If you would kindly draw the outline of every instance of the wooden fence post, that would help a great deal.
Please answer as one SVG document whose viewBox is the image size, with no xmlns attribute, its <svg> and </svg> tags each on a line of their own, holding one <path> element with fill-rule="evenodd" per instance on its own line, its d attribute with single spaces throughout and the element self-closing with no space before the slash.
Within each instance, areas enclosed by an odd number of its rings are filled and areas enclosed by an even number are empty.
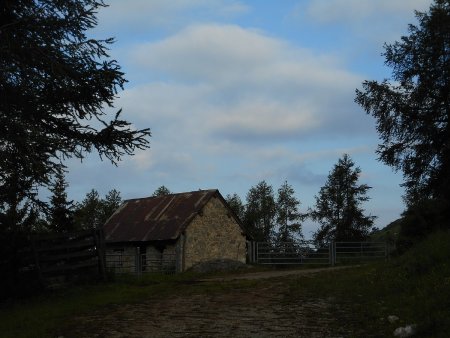
<svg viewBox="0 0 450 338">
<path fill-rule="evenodd" d="M 336 264 L 336 244 L 333 240 L 329 245 L 329 257 L 330 265 L 333 266 Z"/>
<path fill-rule="evenodd" d="M 137 275 L 140 276 L 141 274 L 141 261 L 140 248 L 138 245 L 136 248 L 136 257 L 135 270 Z"/>
<path fill-rule="evenodd" d="M 31 244 L 35 263 L 38 274 L 39 282 L 41 286 L 45 286 L 45 281 L 43 277 L 42 271 L 40 265 L 39 255 L 38 251 L 36 247 L 36 243 L 35 236 L 31 236 L 30 239 Z"/>
<path fill-rule="evenodd" d="M 95 229 L 93 234 L 95 242 L 98 257 L 99 267 L 99 271 L 102 279 L 106 281 L 106 252 L 103 229 L 99 228 L 100 229 Z"/>
</svg>

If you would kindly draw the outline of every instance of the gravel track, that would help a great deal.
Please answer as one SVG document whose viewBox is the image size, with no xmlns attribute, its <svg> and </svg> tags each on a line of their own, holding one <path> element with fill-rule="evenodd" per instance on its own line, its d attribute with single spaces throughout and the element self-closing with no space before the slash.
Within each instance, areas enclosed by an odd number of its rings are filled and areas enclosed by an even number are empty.
<svg viewBox="0 0 450 338">
<path fill-rule="evenodd" d="M 288 299 L 289 287 L 287 281 L 300 275 L 309 275 L 331 270 L 327 269 L 273 271 L 249 273 L 245 274 L 200 280 L 196 283 L 228 283 L 225 291 L 204 292 L 185 295 L 174 294 L 164 298 L 149 298 L 140 303 L 115 305 L 72 319 L 68 325 L 68 330 L 57 335 L 64 338 L 79 337 L 106 337 L 111 338 L 134 337 L 284 337 L 344 337 L 355 336 L 335 322 L 336 310 L 331 299 L 313 299 L 305 297 L 301 299 Z M 239 279 L 267 279 L 249 287 L 241 287 Z M 339 309 L 345 316 L 345 309 Z M 189 287 L 189 285 L 180 285 L 180 287 Z"/>
</svg>

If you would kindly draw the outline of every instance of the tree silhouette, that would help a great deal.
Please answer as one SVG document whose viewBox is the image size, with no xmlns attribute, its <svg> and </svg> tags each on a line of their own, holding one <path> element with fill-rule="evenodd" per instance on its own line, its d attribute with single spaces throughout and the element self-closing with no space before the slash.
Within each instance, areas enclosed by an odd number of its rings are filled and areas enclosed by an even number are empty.
<svg viewBox="0 0 450 338">
<path fill-rule="evenodd" d="M 69 232 L 74 230 L 74 219 L 73 210 L 74 206 L 73 201 L 68 201 L 67 196 L 66 189 L 68 185 L 65 179 L 64 173 L 62 170 L 58 170 L 57 174 L 55 176 L 55 180 L 54 184 L 50 189 L 53 194 L 50 199 L 49 214 L 49 227 L 51 231 L 56 232 Z"/>
<path fill-rule="evenodd" d="M 446 0 L 435 0 L 427 13 L 416 12 L 419 26 L 409 25 L 409 35 L 401 37 L 401 41 L 385 45 L 385 64 L 392 68 L 392 83 L 386 80 L 380 83 L 376 81 L 364 81 L 362 91 L 357 90 L 355 101 L 363 107 L 367 113 L 373 115 L 377 122 L 377 130 L 382 141 L 377 150 L 380 160 L 395 169 L 403 172 L 406 190 L 405 199 L 409 206 L 428 198 L 438 198 L 450 200 L 450 129 L 449 125 L 450 111 L 450 2 Z"/>
<path fill-rule="evenodd" d="M 294 240 L 303 238 L 301 221 L 305 218 L 299 211 L 300 201 L 294 196 L 295 192 L 286 180 L 278 190 L 276 205 L 276 221 L 279 228 L 276 237 L 276 242 L 289 242 Z"/>
<path fill-rule="evenodd" d="M 244 224 L 252 236 L 256 241 L 267 242 L 271 241 L 273 237 L 275 214 L 276 209 L 273 190 L 272 186 L 268 184 L 263 180 L 255 186 L 250 188 L 246 198 L 246 209 L 244 219 Z"/>
<path fill-rule="evenodd" d="M 334 166 L 333 170 L 329 174 L 325 185 L 320 189 L 319 194 L 315 196 L 315 208 L 309 212 L 313 220 L 320 222 L 320 228 L 314 233 L 313 237 L 315 242 L 320 245 L 327 244 L 332 241 L 351 241 L 355 240 L 359 241 L 365 239 L 373 225 L 375 216 L 365 216 L 361 204 L 369 200 L 366 192 L 372 188 L 365 184 L 358 185 L 358 181 L 361 170 L 359 167 L 354 168 L 354 163 L 348 155 L 344 154 Z"/>
<path fill-rule="evenodd" d="M 243 221 L 245 212 L 245 207 L 240 197 L 235 193 L 232 195 L 228 194 L 225 198 L 226 201 L 229 206 L 240 220 Z"/>
<path fill-rule="evenodd" d="M 152 196 L 154 197 L 167 195 L 171 194 L 171 192 L 168 188 L 163 185 L 159 187 L 154 191 L 154 192 Z"/>
<path fill-rule="evenodd" d="M 86 31 L 97 26 L 96 12 L 99 8 L 105 6 L 101 0 L 30 1 L 24 0 L 3 0 L 0 9 L 0 210 L 3 215 L 2 220 L 9 223 L 6 227 L 15 226 L 17 217 L 14 210 L 26 203 L 40 203 L 36 190 L 41 186 L 50 187 L 54 174 L 63 167 L 62 160 L 73 157 L 81 159 L 95 149 L 101 157 L 116 163 L 123 155 L 132 154 L 135 150 L 149 148 L 149 129 L 137 130 L 121 117 L 121 110 L 112 111 L 114 99 L 126 81 L 116 60 L 111 60 L 107 52 L 114 39 L 99 40 L 87 37 Z"/>
</svg>

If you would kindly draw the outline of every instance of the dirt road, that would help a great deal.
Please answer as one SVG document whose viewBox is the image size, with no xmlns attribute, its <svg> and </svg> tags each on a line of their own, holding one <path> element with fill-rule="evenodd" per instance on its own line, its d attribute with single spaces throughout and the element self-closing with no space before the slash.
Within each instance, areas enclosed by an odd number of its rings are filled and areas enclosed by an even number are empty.
<svg viewBox="0 0 450 338">
<path fill-rule="evenodd" d="M 273 278 L 281 277 L 296 276 L 304 276 L 317 274 L 323 272 L 328 272 L 336 270 L 348 269 L 350 266 L 341 266 L 339 267 L 329 267 L 309 269 L 275 270 L 264 271 L 256 272 L 251 272 L 243 274 L 239 274 L 235 275 L 232 274 L 221 277 L 214 277 L 200 280 L 205 282 L 210 281 L 222 281 L 245 280 L 253 280 Z M 351 267 L 356 267 L 359 265 L 355 265 Z"/>
<path fill-rule="evenodd" d="M 346 331 L 345 325 L 336 322 L 336 309 L 331 310 L 333 306 L 331 299 L 313 299 L 306 297 L 299 299 L 289 299 L 289 285 L 288 280 L 302 274 L 323 273 L 323 270 L 276 271 L 262 272 L 197 281 L 197 283 L 206 283 L 212 286 L 212 291 L 205 290 L 186 294 L 175 293 L 167 297 L 151 297 L 137 304 L 116 305 L 73 319 L 67 331 L 57 334 L 65 338 L 78 337 L 106 337 L 110 338 L 129 337 L 293 337 L 348 337 L 353 335 Z M 243 278 L 252 279 L 266 279 L 254 283 L 254 285 L 242 285 Z M 220 291 L 220 286 L 226 284 L 226 291 Z M 178 286 L 189 288 L 189 284 Z M 347 311 L 340 307 L 339 311 Z"/>
</svg>

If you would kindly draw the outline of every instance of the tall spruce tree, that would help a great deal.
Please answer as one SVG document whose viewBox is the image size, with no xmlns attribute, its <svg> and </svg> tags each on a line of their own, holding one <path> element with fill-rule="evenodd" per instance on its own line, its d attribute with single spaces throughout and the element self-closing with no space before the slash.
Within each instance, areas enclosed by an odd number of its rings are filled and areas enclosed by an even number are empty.
<svg viewBox="0 0 450 338">
<path fill-rule="evenodd" d="M 263 180 L 255 186 L 250 188 L 246 198 L 246 209 L 244 217 L 244 225 L 256 241 L 269 242 L 273 240 L 275 222 L 275 216 L 276 208 L 273 189 L 271 185 L 267 184 L 267 182 Z"/>
<path fill-rule="evenodd" d="M 120 194 L 116 189 L 109 190 L 104 199 L 101 198 L 97 190 L 93 189 L 85 196 L 82 202 L 76 204 L 74 215 L 76 229 L 85 229 L 83 230 L 101 228 L 107 220 L 119 207 L 122 201 Z"/>
<path fill-rule="evenodd" d="M 365 184 L 358 184 L 359 176 L 362 170 L 358 167 L 354 167 L 354 163 L 348 155 L 344 154 L 334 166 L 333 170 L 329 174 L 325 185 L 320 189 L 319 194 L 315 196 L 315 208 L 310 211 L 310 215 L 314 221 L 319 222 L 320 228 L 314 233 L 313 237 L 315 242 L 320 245 L 325 245 L 332 241 L 345 241 L 362 240 L 366 238 L 372 228 L 375 216 L 365 216 L 361 204 L 369 200 L 367 192 L 372 188 Z"/>
<path fill-rule="evenodd" d="M 122 202 L 122 199 L 120 195 L 120 192 L 115 189 L 111 189 L 113 190 L 110 190 L 102 201 L 101 211 L 102 215 L 101 216 L 100 223 L 103 225 L 113 214 L 119 207 Z"/>
<path fill-rule="evenodd" d="M 278 226 L 278 230 L 276 236 L 276 242 L 289 242 L 303 238 L 301 221 L 305 218 L 299 211 L 300 201 L 295 196 L 295 192 L 292 186 L 285 181 L 278 190 L 278 193 L 276 203 L 276 221 Z"/>
<path fill-rule="evenodd" d="M 163 186 L 158 187 L 154 192 L 152 196 L 155 197 L 167 195 L 172 193 L 171 192 L 166 186 L 162 185 Z"/>
<path fill-rule="evenodd" d="M 124 154 L 132 154 L 135 150 L 148 148 L 149 129 L 135 130 L 132 124 L 121 118 L 121 109 L 114 113 L 111 109 L 117 94 L 126 81 L 117 61 L 110 59 L 107 50 L 113 39 L 99 40 L 87 36 L 86 31 L 97 26 L 97 10 L 105 6 L 102 0 L 34 0 L 2 0 L 0 6 L 0 212 L 0 230 L 12 228 L 18 224 L 18 210 L 26 203 L 39 203 L 37 189 L 42 186 L 50 187 L 53 175 L 62 167 L 61 161 L 67 158 L 81 158 L 95 149 L 101 157 L 116 163 Z"/>
<path fill-rule="evenodd" d="M 49 211 L 49 227 L 51 231 L 56 232 L 69 232 L 74 230 L 74 210 L 73 212 L 74 205 L 73 201 L 69 201 L 67 198 L 67 194 L 66 189 L 69 186 L 65 179 L 64 173 L 62 170 L 58 170 L 57 175 L 56 173 L 55 178 L 54 185 L 50 189 L 52 193 L 50 200 Z"/>
<path fill-rule="evenodd" d="M 415 12 L 419 25 L 409 25 L 409 35 L 401 37 L 401 41 L 385 45 L 385 64 L 392 69 L 392 83 L 387 79 L 380 83 L 376 81 L 364 81 L 362 91 L 357 90 L 355 101 L 363 107 L 367 113 L 373 115 L 377 122 L 377 130 L 382 141 L 377 150 L 380 160 L 395 169 L 403 172 L 406 190 L 405 201 L 411 206 L 428 198 L 450 200 L 450 128 L 449 124 L 450 114 L 450 0 L 435 0 L 427 13 Z"/>
<path fill-rule="evenodd" d="M 245 207 L 240 197 L 235 192 L 233 195 L 227 194 L 225 198 L 226 201 L 229 206 L 240 220 L 243 221 L 245 212 Z"/>
<path fill-rule="evenodd" d="M 75 224 L 77 229 L 82 230 L 97 229 L 103 225 L 102 221 L 103 217 L 102 204 L 103 204 L 99 194 L 97 190 L 93 189 L 85 196 L 82 202 L 76 204 L 75 209 Z"/>
</svg>

